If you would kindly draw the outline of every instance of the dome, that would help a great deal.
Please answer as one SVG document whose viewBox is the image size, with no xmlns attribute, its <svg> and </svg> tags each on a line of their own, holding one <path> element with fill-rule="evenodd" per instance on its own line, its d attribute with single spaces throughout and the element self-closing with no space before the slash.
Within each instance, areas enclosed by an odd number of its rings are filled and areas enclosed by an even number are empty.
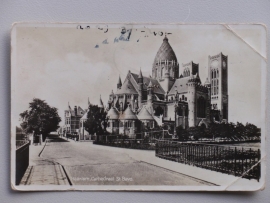
<svg viewBox="0 0 270 203">
<path fill-rule="evenodd" d="M 154 62 L 154 64 L 161 60 L 162 61 L 166 60 L 170 61 L 175 60 L 173 61 L 177 62 L 177 59 L 175 54 L 171 46 L 168 41 L 168 39 L 165 35 L 165 39 L 164 37 L 163 42 L 156 55 Z"/>
<path fill-rule="evenodd" d="M 130 106 L 128 106 L 125 111 L 121 114 L 120 115 L 119 119 L 122 120 L 136 120 L 137 118 L 137 117 L 131 109 Z"/>
<path fill-rule="evenodd" d="M 108 115 L 107 115 L 109 119 L 118 119 L 119 118 L 119 114 L 117 110 L 113 107 L 110 107 L 112 108 L 108 111 Z"/>
</svg>

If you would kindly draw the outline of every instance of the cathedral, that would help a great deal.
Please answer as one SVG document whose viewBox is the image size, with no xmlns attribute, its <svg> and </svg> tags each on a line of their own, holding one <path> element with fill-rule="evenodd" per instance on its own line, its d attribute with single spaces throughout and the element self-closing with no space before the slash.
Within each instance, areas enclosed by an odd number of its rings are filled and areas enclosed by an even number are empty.
<svg viewBox="0 0 270 203">
<path fill-rule="evenodd" d="M 217 55 L 208 57 L 208 77 L 204 83 L 200 80 L 199 65 L 192 61 L 183 65 L 179 69 L 179 62 L 174 51 L 169 42 L 167 36 L 165 36 L 152 65 L 152 76 L 146 77 L 139 69 L 137 74 L 129 71 L 123 82 L 119 76 L 115 91 L 111 91 L 106 109 L 108 113 L 108 122 L 107 131 L 117 134 L 124 134 L 131 137 L 140 132 L 143 127 L 153 128 L 157 125 L 161 126 L 168 125 L 176 127 L 181 126 L 185 129 L 197 126 L 203 126 L 207 128 L 210 122 L 227 122 L 228 118 L 228 68 L 227 66 L 228 58 L 221 53 Z"/>
</svg>

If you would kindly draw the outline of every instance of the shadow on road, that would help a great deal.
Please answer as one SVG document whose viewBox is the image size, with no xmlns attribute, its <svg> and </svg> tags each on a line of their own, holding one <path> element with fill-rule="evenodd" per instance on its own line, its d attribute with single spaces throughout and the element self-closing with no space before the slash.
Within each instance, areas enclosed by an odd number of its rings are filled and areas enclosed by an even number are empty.
<svg viewBox="0 0 270 203">
<path fill-rule="evenodd" d="M 50 135 L 52 134 L 48 135 L 47 140 L 47 142 L 70 142 L 64 138 L 60 137 L 57 135 Z"/>
</svg>

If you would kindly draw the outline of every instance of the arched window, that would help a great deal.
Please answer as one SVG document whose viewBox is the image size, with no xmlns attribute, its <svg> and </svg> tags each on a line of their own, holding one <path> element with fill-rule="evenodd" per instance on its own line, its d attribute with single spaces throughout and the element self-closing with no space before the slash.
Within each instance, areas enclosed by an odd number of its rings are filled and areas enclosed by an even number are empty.
<svg viewBox="0 0 270 203">
<path fill-rule="evenodd" d="M 219 71 L 217 69 L 217 78 L 219 78 Z"/>
<path fill-rule="evenodd" d="M 163 108 L 159 106 L 156 108 L 155 109 L 155 113 L 154 114 L 155 116 L 159 116 L 164 114 Z"/>
<path fill-rule="evenodd" d="M 214 95 L 216 95 L 216 80 L 214 78 Z"/>
<path fill-rule="evenodd" d="M 216 71 L 214 69 L 214 78 L 216 78 Z"/>
<path fill-rule="evenodd" d="M 212 78 L 213 80 L 214 76 L 213 70 L 211 72 Z"/>
<path fill-rule="evenodd" d="M 212 79 L 211 81 L 211 95 L 215 94 L 214 93 L 213 90 L 214 92 L 214 83 Z"/>
<path fill-rule="evenodd" d="M 183 111 L 181 107 L 179 106 L 177 110 L 178 117 L 179 116 L 183 116 Z"/>
<path fill-rule="evenodd" d="M 187 118 L 188 114 L 189 111 L 187 107 L 185 109 L 185 115 Z"/>
<path fill-rule="evenodd" d="M 206 103 L 205 99 L 201 96 L 197 101 L 197 117 L 201 118 L 205 118 L 206 116 Z"/>
<path fill-rule="evenodd" d="M 162 68 L 161 71 L 161 77 L 163 77 L 164 68 Z"/>
<path fill-rule="evenodd" d="M 217 89 L 216 95 L 217 93 L 218 95 L 218 78 L 217 80 L 217 85 L 216 83 Z"/>
</svg>

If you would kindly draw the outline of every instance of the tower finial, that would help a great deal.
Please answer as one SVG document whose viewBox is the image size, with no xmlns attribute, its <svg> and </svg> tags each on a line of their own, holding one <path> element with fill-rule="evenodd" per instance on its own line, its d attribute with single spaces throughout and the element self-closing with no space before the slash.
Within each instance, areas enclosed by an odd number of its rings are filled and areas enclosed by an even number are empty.
<svg viewBox="0 0 270 203">
<path fill-rule="evenodd" d="M 119 74 L 119 79 L 117 85 L 118 90 L 120 87 L 121 89 L 122 84 L 120 75 Z"/>
<path fill-rule="evenodd" d="M 153 86 L 151 80 L 150 81 L 148 87 L 148 88 L 152 88 Z"/>
<path fill-rule="evenodd" d="M 143 78 L 141 70 L 141 69 L 140 67 L 139 77 L 137 78 Z"/>
<path fill-rule="evenodd" d="M 104 108 L 103 102 L 101 98 L 101 94 L 100 96 L 100 99 L 98 107 L 103 108 Z"/>
<path fill-rule="evenodd" d="M 88 108 L 91 104 L 88 96 Z"/>
<path fill-rule="evenodd" d="M 163 40 L 164 42 L 165 40 L 168 41 L 167 34 L 168 33 L 165 33 L 165 36 Z"/>
</svg>

